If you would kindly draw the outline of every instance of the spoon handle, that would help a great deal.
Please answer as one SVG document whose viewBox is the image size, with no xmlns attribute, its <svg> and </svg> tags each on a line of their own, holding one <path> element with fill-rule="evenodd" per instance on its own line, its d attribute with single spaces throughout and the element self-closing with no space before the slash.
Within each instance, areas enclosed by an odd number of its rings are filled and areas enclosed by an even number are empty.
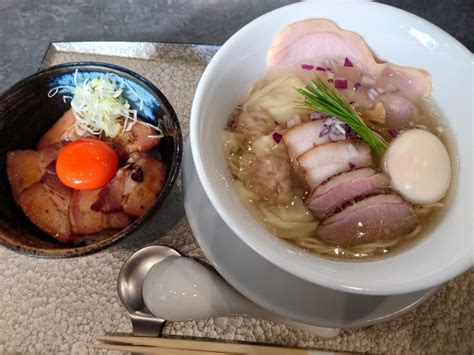
<svg viewBox="0 0 474 355">
<path fill-rule="evenodd" d="M 142 312 L 135 312 L 130 314 L 134 336 L 139 336 L 156 337 L 161 335 L 162 328 L 164 328 L 165 320 L 158 318 Z"/>
</svg>

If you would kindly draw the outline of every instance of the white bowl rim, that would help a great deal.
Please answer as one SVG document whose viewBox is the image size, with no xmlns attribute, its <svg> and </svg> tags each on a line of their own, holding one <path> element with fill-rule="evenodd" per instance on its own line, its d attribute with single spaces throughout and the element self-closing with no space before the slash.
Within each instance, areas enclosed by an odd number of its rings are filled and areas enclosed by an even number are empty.
<svg viewBox="0 0 474 355">
<path fill-rule="evenodd" d="M 279 8 L 263 15 L 244 26 L 226 41 L 210 62 L 203 74 L 196 90 L 191 112 L 190 127 L 190 136 L 191 150 L 197 173 L 206 194 L 220 216 L 235 234 L 260 255 L 272 263 L 283 268 L 298 277 L 322 286 L 346 292 L 373 295 L 389 295 L 407 293 L 436 286 L 445 282 L 467 270 L 474 265 L 474 255 L 464 257 L 453 264 L 441 274 L 427 278 L 416 278 L 389 286 L 381 285 L 361 286 L 355 282 L 336 283 L 330 278 L 321 276 L 316 273 L 312 274 L 293 268 L 291 264 L 280 261 L 277 263 L 275 259 L 276 255 L 258 246 L 255 241 L 242 234 L 237 223 L 223 201 L 216 193 L 210 184 L 200 151 L 198 132 L 198 118 L 201 107 L 199 98 L 204 95 L 214 69 L 213 64 L 217 62 L 227 48 L 237 41 L 240 34 L 250 29 L 256 22 L 297 6 L 315 5 L 310 2 L 303 2 L 289 5 Z M 388 9 L 408 17 L 430 27 L 433 32 L 454 44 L 465 54 L 467 60 L 474 64 L 472 53 L 456 39 L 437 26 L 421 18 L 406 11 L 382 3 L 366 2 L 357 5 L 371 6 Z M 337 263 L 345 263 L 338 260 Z M 375 261 L 367 261 L 372 263 Z"/>
</svg>

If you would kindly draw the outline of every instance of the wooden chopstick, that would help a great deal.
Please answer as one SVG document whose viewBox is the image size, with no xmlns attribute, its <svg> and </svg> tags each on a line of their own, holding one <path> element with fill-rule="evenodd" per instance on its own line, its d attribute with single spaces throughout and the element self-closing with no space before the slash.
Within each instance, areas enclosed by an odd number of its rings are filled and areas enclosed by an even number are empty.
<svg viewBox="0 0 474 355">
<path fill-rule="evenodd" d="M 335 354 L 332 352 L 328 352 L 315 350 L 297 349 L 272 346 L 266 346 L 246 344 L 203 341 L 146 337 L 124 336 L 96 336 L 95 339 L 101 341 L 119 343 L 123 345 L 101 344 L 95 346 L 98 348 L 113 350 L 131 351 L 136 352 L 142 352 L 141 348 L 148 349 L 147 353 L 164 354 L 168 354 L 172 355 L 177 354 L 189 355 L 194 354 L 202 355 L 207 354 L 242 354 L 265 355 L 292 355 Z M 161 351 L 163 352 L 149 352 L 152 351 Z M 188 353 L 183 352 L 188 351 Z"/>
<path fill-rule="evenodd" d="M 93 347 L 99 350 L 110 350 L 127 352 L 145 354 L 171 355 L 228 355 L 232 353 L 229 353 L 202 351 L 195 350 L 175 349 L 166 348 L 147 346 L 125 345 L 104 344 L 98 344 Z"/>
</svg>

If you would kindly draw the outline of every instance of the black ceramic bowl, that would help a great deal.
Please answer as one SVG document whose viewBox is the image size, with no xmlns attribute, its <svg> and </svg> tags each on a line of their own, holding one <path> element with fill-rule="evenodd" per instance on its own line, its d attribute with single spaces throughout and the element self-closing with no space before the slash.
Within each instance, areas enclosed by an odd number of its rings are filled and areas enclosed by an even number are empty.
<svg viewBox="0 0 474 355">
<path fill-rule="evenodd" d="M 76 62 L 55 66 L 35 74 L 21 81 L 6 91 L 0 98 L 0 244 L 15 251 L 31 255 L 47 257 L 69 257 L 82 255 L 98 251 L 109 246 L 128 235 L 154 214 L 163 204 L 177 178 L 182 158 L 182 137 L 179 122 L 172 107 L 164 95 L 150 82 L 134 72 L 111 64 L 92 62 Z M 69 103 L 63 103 L 62 94 L 49 98 L 48 93 L 54 86 L 66 84 L 72 80 L 77 69 L 76 78 L 94 77 L 103 73 L 113 73 L 120 77 L 136 91 L 141 98 L 145 97 L 145 102 L 138 115 L 153 124 L 159 120 L 165 136 L 157 147 L 163 160 L 168 167 L 168 175 L 164 187 L 152 208 L 143 216 L 137 219 L 125 229 L 108 234 L 94 242 L 83 245 L 65 245 L 58 242 L 33 225 L 14 202 L 6 172 L 6 152 L 21 149 L 34 149 L 39 139 L 69 107 Z"/>
</svg>

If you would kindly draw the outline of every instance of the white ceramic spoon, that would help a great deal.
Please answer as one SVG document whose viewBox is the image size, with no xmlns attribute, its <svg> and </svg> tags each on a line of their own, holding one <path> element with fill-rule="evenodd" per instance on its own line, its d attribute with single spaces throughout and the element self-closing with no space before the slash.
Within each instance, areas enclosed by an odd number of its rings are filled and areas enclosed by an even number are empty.
<svg viewBox="0 0 474 355">
<path fill-rule="evenodd" d="M 337 328 L 326 328 L 308 325 L 282 318 L 260 307 L 243 296 L 228 284 L 216 273 L 193 259 L 176 256 L 169 256 L 152 267 L 145 277 L 143 285 L 143 299 L 147 308 L 155 317 L 172 321 L 179 321 L 203 319 L 235 315 L 250 316 L 269 320 L 290 325 L 304 330 L 318 336 L 328 338 L 337 336 L 341 330 Z"/>
</svg>

